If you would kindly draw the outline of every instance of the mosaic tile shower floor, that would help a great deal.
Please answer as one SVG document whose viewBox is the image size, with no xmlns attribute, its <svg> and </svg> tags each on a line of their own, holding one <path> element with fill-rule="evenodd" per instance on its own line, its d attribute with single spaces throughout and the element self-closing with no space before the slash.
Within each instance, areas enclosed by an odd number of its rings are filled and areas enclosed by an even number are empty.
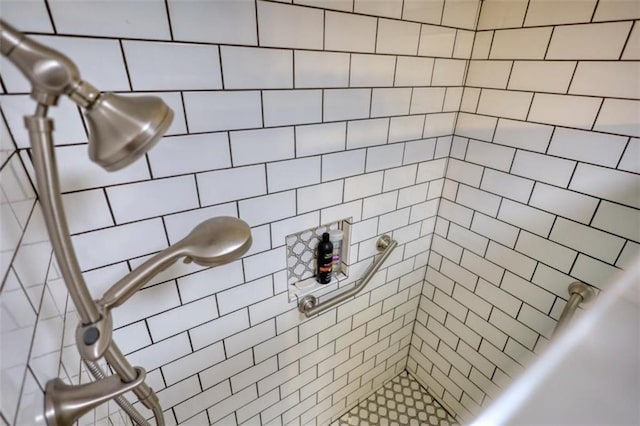
<svg viewBox="0 0 640 426">
<path fill-rule="evenodd" d="M 420 426 L 424 425 L 439 426 L 457 426 L 458 424 L 450 414 L 434 399 L 426 391 L 419 383 L 405 371 L 399 375 L 380 389 L 340 418 L 333 426 L 348 426 L 352 425 L 367 426 L 379 425 L 386 426 L 405 425 Z"/>
</svg>

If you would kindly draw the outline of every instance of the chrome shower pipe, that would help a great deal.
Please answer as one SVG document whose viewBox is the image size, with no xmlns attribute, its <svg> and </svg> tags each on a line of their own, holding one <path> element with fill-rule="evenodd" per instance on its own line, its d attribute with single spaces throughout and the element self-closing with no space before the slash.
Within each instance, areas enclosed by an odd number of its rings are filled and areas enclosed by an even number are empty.
<svg viewBox="0 0 640 426">
<path fill-rule="evenodd" d="M 81 324 L 94 324 L 102 319 L 98 305 L 93 300 L 84 281 L 70 237 L 63 205 L 60 194 L 58 173 L 52 138 L 53 121 L 46 117 L 48 107 L 39 103 L 35 115 L 24 119 L 30 137 L 39 198 L 48 231 L 61 274 L 66 282 L 69 294 L 78 310 Z M 138 373 L 128 362 L 113 340 L 109 339 L 109 344 L 104 357 L 124 383 L 131 382 L 137 379 Z M 133 391 L 143 404 L 154 412 L 157 425 L 164 425 L 164 420 L 156 393 L 143 381 Z M 132 406 L 121 396 L 115 400 L 128 414 Z M 104 379 L 104 375 L 96 374 L 97 369 L 88 368 L 97 380 Z M 137 420 L 143 418 L 140 413 L 134 412 L 129 415 Z"/>
<path fill-rule="evenodd" d="M 568 293 L 570 297 L 561 314 L 552 335 L 556 334 L 565 327 L 575 314 L 577 309 L 581 303 L 587 303 L 595 297 L 595 292 L 593 288 L 581 282 L 577 281 L 572 283 L 568 286 Z"/>
</svg>

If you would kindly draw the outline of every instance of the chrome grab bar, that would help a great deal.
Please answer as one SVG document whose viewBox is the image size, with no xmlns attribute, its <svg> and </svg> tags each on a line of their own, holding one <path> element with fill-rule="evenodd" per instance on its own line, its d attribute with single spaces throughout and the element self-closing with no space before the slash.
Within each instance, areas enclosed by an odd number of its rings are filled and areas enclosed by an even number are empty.
<svg viewBox="0 0 640 426">
<path fill-rule="evenodd" d="M 553 333 L 555 335 L 568 324 L 568 323 L 574 315 L 578 307 L 582 303 L 588 303 L 595 295 L 594 290 L 589 286 L 581 282 L 577 281 L 572 283 L 568 287 L 568 293 L 570 297 L 561 314 Z"/>
<path fill-rule="evenodd" d="M 298 308 L 300 312 L 304 313 L 307 318 L 326 310 L 342 302 L 360 292 L 369 282 L 378 270 L 382 264 L 389 256 L 393 250 L 397 245 L 397 241 L 393 240 L 389 235 L 383 235 L 377 241 L 376 246 L 378 251 L 382 251 L 380 258 L 373 263 L 366 271 L 361 281 L 351 289 L 340 294 L 334 297 L 319 303 L 316 297 L 312 295 L 308 295 L 302 298 L 298 304 Z"/>
</svg>

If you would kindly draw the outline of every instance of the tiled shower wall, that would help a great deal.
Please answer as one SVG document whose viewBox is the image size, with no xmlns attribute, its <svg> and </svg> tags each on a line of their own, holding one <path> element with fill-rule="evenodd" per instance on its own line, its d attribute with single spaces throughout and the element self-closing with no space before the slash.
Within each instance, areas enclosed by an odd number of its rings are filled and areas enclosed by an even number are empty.
<svg viewBox="0 0 640 426">
<path fill-rule="evenodd" d="M 168 423 L 219 424 L 326 424 L 405 368 L 456 119 L 462 97 L 464 73 L 471 53 L 478 1 L 426 1 L 296 0 L 294 5 L 268 1 L 135 1 L 129 2 L 1 1 L 2 17 L 36 39 L 68 54 L 77 64 L 84 78 L 103 91 L 158 94 L 175 110 L 175 120 L 167 135 L 145 158 L 119 172 L 106 173 L 88 161 L 86 128 L 78 109 L 65 98 L 50 113 L 56 121 L 55 138 L 64 202 L 82 270 L 95 297 L 150 255 L 181 239 L 198 222 L 216 215 L 240 216 L 252 226 L 253 248 L 240 260 L 210 270 L 180 263 L 161 274 L 123 306 L 114 311 L 115 339 L 133 364 L 143 366 L 162 403 Z M 75 313 L 56 268 L 30 180 L 31 162 L 22 116 L 34 110 L 26 81 L 2 59 L 2 312 L 2 421 L 7 424 L 32 424 L 40 413 L 44 383 L 55 376 L 74 383 L 88 381 L 74 345 Z M 366 290 L 355 299 L 308 321 L 286 297 L 285 235 L 351 216 L 353 220 L 350 279 L 357 278 L 372 261 L 378 234 L 391 233 L 400 244 Z M 80 424 L 107 424 L 112 404 L 84 417 Z M 118 425 L 124 420 L 115 413 L 110 421 Z"/>
<path fill-rule="evenodd" d="M 604 291 L 614 275 L 638 255 L 640 239 L 640 76 L 640 4 L 636 1 L 568 1 L 484 0 L 482 6 L 433 239 L 425 283 L 410 350 L 408 368 L 464 420 L 486 405 L 519 374 L 530 357 L 546 346 L 567 298 L 567 285 L 578 279 Z"/>
</svg>

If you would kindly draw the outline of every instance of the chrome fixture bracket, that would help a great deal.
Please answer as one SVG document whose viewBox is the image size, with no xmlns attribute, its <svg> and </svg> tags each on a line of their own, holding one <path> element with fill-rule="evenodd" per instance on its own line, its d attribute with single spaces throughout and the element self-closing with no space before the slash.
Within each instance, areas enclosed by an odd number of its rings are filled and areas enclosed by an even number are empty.
<svg viewBox="0 0 640 426">
<path fill-rule="evenodd" d="M 565 328 L 574 315 L 577 309 L 581 303 L 587 303 L 595 297 L 595 292 L 592 287 L 582 282 L 578 281 L 571 283 L 568 287 L 569 298 L 559 318 L 553 333 L 555 336 L 561 329 Z"/>
<path fill-rule="evenodd" d="M 146 376 L 145 370 L 139 367 L 135 367 L 137 374 L 136 380 L 127 383 L 123 382 L 119 376 L 113 375 L 90 383 L 79 385 L 68 385 L 58 378 L 49 381 L 46 386 L 45 395 L 45 418 L 49 426 L 64 426 L 71 425 L 90 410 L 135 388 L 143 382 Z"/>
<path fill-rule="evenodd" d="M 98 320 L 86 323 L 79 322 L 75 333 L 77 347 L 83 359 L 90 361 L 96 361 L 103 357 L 112 341 L 113 323 L 111 311 L 98 304 L 99 316 Z"/>
<path fill-rule="evenodd" d="M 307 317 L 310 317 L 326 310 L 346 300 L 360 292 L 368 284 L 380 267 L 389 256 L 393 250 L 397 246 L 397 242 L 388 235 L 383 235 L 377 240 L 376 245 L 377 250 L 382 252 L 379 259 L 373 262 L 363 276 L 362 280 L 356 285 L 349 290 L 342 293 L 329 299 L 319 302 L 317 298 L 312 295 L 308 295 L 302 298 L 298 304 L 298 310 Z"/>
</svg>

